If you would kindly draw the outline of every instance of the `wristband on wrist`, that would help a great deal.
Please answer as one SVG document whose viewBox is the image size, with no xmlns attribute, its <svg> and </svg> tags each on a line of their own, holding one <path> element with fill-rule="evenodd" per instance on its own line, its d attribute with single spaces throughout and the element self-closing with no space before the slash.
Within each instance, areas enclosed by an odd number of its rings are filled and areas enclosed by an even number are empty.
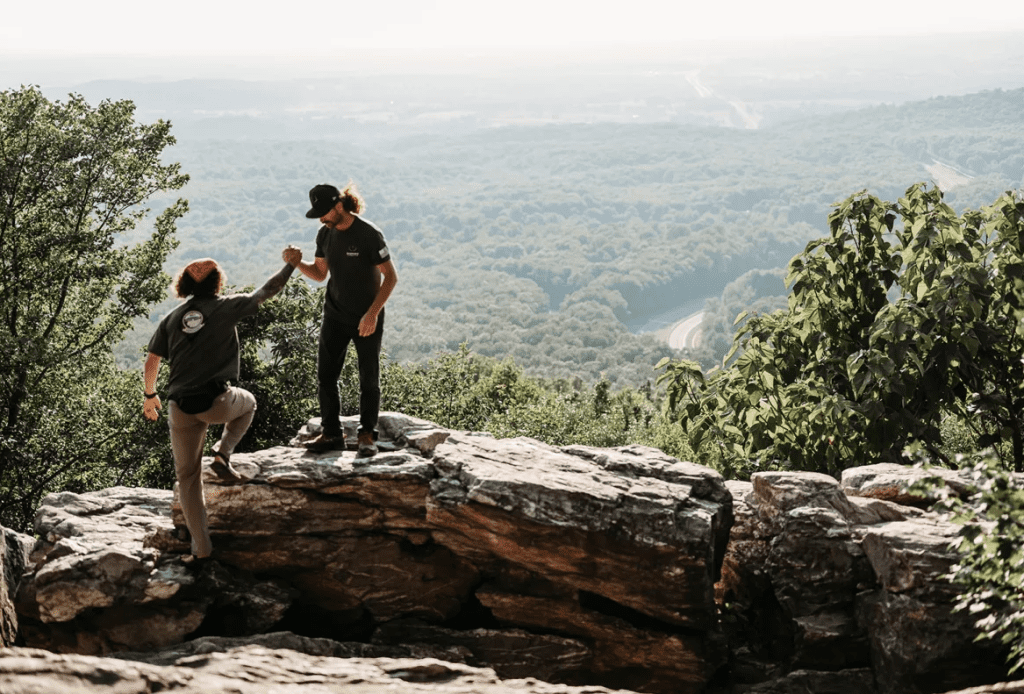
<svg viewBox="0 0 1024 694">
<path fill-rule="evenodd" d="M 145 393 L 144 391 L 144 396 L 146 399 L 150 399 L 156 397 L 158 394 L 156 392 L 152 393 Z"/>
</svg>

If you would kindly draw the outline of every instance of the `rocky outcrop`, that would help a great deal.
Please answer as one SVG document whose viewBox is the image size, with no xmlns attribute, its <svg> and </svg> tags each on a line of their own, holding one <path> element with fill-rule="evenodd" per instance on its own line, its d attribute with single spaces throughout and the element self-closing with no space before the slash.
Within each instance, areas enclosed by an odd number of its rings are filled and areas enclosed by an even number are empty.
<svg viewBox="0 0 1024 694">
<path fill-rule="evenodd" d="M 18 632 L 18 622 L 14 603 L 26 566 L 27 557 L 33 542 L 32 538 L 0 526 L 0 647 L 9 646 L 15 643 Z"/>
<path fill-rule="evenodd" d="M 494 671 L 436 659 L 403 659 L 340 655 L 328 645 L 311 654 L 288 647 L 247 645 L 225 649 L 220 645 L 204 639 L 196 651 L 169 656 L 169 662 L 156 665 L 119 658 L 58 654 L 30 648 L 0 649 L 0 690 L 5 694 L 108 694 L 112 692 L 176 692 L 180 694 L 266 694 L 269 690 L 278 694 L 337 694 L 344 691 L 365 694 L 519 694 L 599 694 L 613 690 L 590 686 L 583 688 L 551 684 L 533 679 L 500 680 Z"/>
<path fill-rule="evenodd" d="M 37 541 L 17 593 L 20 642 L 38 648 L 0 650 L 0 690 L 16 692 L 36 672 L 39 682 L 117 682 L 130 691 L 140 679 L 183 691 L 246 691 L 266 673 L 285 691 L 309 683 L 332 692 L 362 677 L 368 691 L 396 684 L 396 672 L 412 672 L 421 691 L 572 691 L 571 687 L 712 694 L 927 694 L 983 685 L 979 692 L 1014 691 L 1015 684 L 994 684 L 1006 676 L 1005 650 L 996 642 L 976 642 L 972 616 L 952 611 L 957 589 L 945 578 L 957 556 L 949 549 L 958 529 L 927 510 L 931 502 L 910 487 L 926 473 L 893 465 L 848 469 L 841 480 L 812 473 L 763 472 L 746 482 L 723 482 L 717 473 L 646 448 L 552 447 L 536 441 L 450 431 L 391 412 L 382 417 L 381 454 L 366 460 L 347 450 L 315 455 L 293 445 L 233 458 L 246 483 L 228 487 L 209 474 L 205 479 L 215 551 L 210 561 L 188 562 L 182 517 L 172 492 L 120 488 L 47 497 L 36 518 Z M 941 474 L 952 493 L 963 493 L 970 480 L 949 470 Z M 308 426 L 298 440 L 317 433 Z"/>
<path fill-rule="evenodd" d="M 0 647 L 13 645 L 17 634 L 17 618 L 15 612 L 13 600 L 16 594 L 21 572 L 17 572 L 8 559 L 10 552 L 6 539 L 7 529 L 0 527 Z"/>
<path fill-rule="evenodd" d="M 828 476 L 809 473 L 764 472 L 753 475 L 751 482 L 728 482 L 734 498 L 735 523 L 718 590 L 735 647 L 731 666 L 734 678 L 749 692 L 814 691 L 901 694 L 937 692 L 1006 678 L 1005 650 L 990 642 L 976 643 L 972 616 L 951 610 L 957 589 L 945 578 L 957 557 L 950 547 L 958 529 L 916 506 L 928 505 L 909 488 L 923 473 L 893 465 L 847 470 L 841 483 Z M 813 687 L 786 688 L 796 675 L 817 682 Z M 963 483 L 956 474 L 945 473 L 955 493 Z M 913 506 L 894 503 L 893 499 L 913 502 Z"/>
<path fill-rule="evenodd" d="M 215 552 L 211 561 L 187 564 L 181 512 L 170 492 L 117 488 L 89 494 L 57 494 L 46 497 L 36 517 L 37 545 L 16 602 L 24 644 L 56 653 L 93 655 L 164 649 L 201 636 L 240 636 L 283 630 L 306 636 L 439 653 L 446 659 L 492 668 L 503 678 L 531 676 L 568 684 L 597 684 L 652 692 L 702 691 L 724 660 L 713 589 L 728 539 L 732 499 L 720 476 L 712 470 L 671 458 L 654 449 L 633 446 L 616 449 L 548 446 L 537 441 L 453 432 L 396 413 L 382 414 L 382 452 L 364 460 L 345 450 L 315 455 L 295 446 L 233 456 L 233 463 L 247 482 L 230 487 L 203 473 Z"/>
</svg>

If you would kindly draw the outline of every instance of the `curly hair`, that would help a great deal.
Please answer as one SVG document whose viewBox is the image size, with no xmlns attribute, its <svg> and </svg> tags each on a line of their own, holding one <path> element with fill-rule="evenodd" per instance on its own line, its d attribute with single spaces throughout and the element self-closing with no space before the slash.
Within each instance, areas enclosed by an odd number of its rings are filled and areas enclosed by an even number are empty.
<svg viewBox="0 0 1024 694">
<path fill-rule="evenodd" d="M 365 203 L 355 184 L 350 180 L 345 188 L 341 192 L 341 201 L 345 210 L 351 213 L 361 213 L 365 207 Z"/>
<path fill-rule="evenodd" d="M 213 268 L 201 281 L 197 281 L 188 271 L 188 266 L 182 269 L 176 278 L 174 286 L 176 294 L 179 298 L 186 298 L 190 296 L 215 296 L 221 293 L 225 279 L 225 275 L 218 265 Z"/>
</svg>

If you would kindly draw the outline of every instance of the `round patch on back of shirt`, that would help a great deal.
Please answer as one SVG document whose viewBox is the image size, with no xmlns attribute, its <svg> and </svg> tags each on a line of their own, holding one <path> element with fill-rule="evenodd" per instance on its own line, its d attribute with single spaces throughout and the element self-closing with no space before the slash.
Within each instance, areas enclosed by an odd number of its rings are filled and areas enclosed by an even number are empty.
<svg viewBox="0 0 1024 694">
<path fill-rule="evenodd" d="M 184 333 L 191 334 L 196 333 L 204 327 L 205 323 L 205 319 L 202 313 L 196 310 L 191 310 L 186 312 L 182 319 L 182 329 Z"/>
</svg>

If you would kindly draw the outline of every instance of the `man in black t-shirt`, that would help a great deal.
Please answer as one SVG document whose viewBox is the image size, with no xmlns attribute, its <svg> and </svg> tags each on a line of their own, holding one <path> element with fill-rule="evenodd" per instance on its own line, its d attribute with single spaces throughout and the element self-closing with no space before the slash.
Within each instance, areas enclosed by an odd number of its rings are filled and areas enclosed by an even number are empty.
<svg viewBox="0 0 1024 694">
<path fill-rule="evenodd" d="M 321 282 L 329 276 L 318 348 L 317 375 L 322 432 L 306 446 L 315 452 L 345 447 L 344 436 L 340 423 L 340 398 L 338 383 L 350 341 L 354 344 L 358 360 L 360 387 L 360 425 L 358 433 L 358 453 L 364 457 L 376 454 L 377 425 L 380 403 L 380 353 L 384 319 L 384 306 L 397 283 L 398 277 L 382 232 L 376 226 L 360 217 L 364 204 L 354 185 L 350 183 L 343 192 L 328 184 L 317 185 L 309 191 L 311 208 L 306 214 L 306 218 L 318 218 L 322 225 L 317 234 L 314 263 L 303 263 L 301 250 L 290 245 L 283 253 L 284 260 L 315 281 Z"/>
</svg>

